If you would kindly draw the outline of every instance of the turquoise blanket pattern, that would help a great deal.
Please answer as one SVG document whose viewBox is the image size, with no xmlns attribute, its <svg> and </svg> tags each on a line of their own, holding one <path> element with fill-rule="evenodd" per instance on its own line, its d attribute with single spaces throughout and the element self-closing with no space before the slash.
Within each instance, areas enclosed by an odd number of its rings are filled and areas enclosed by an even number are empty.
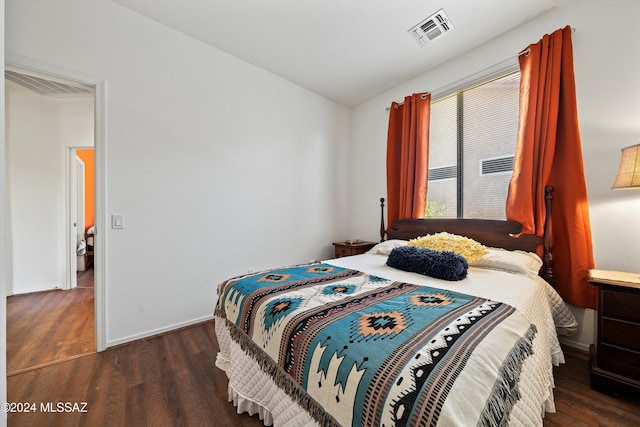
<svg viewBox="0 0 640 427">
<path fill-rule="evenodd" d="M 322 264 L 311 264 L 273 270 L 226 281 L 219 286 L 219 301 L 215 312 L 233 325 L 233 338 L 255 357 L 272 377 L 322 425 L 351 425 L 356 426 L 437 424 L 439 413 L 449 392 L 473 351 L 483 338 L 515 311 L 508 305 L 451 291 L 391 281 L 353 270 Z M 514 344 L 515 363 L 495 380 L 500 386 L 481 411 L 485 416 L 502 418 L 483 421 L 498 425 L 508 419 L 508 409 L 518 400 L 517 377 L 522 361 L 530 352 L 532 337 L 523 337 Z"/>
</svg>

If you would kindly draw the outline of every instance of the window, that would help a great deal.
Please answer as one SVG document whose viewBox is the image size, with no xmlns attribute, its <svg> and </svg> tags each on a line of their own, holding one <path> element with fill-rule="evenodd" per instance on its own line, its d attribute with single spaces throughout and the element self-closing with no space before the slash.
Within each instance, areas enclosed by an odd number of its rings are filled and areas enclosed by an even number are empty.
<svg viewBox="0 0 640 427">
<path fill-rule="evenodd" d="M 519 71 L 512 71 L 508 74 L 480 83 L 433 101 L 431 107 L 429 169 L 426 216 L 470 218 L 505 219 L 505 208 L 508 185 L 512 173 L 517 134 L 519 105 Z"/>
</svg>

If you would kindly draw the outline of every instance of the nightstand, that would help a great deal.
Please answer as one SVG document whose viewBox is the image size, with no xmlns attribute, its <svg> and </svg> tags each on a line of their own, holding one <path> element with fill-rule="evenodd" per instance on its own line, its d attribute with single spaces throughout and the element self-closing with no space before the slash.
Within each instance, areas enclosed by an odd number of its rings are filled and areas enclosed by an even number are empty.
<svg viewBox="0 0 640 427">
<path fill-rule="evenodd" d="M 601 270 L 589 270 L 589 282 L 598 288 L 597 325 L 597 343 L 590 348 L 591 374 L 591 388 L 604 393 L 616 395 L 620 392 L 625 391 L 640 392 L 640 274 L 627 273 Z"/>
<path fill-rule="evenodd" d="M 373 242 L 359 241 L 356 243 L 348 243 L 346 240 L 341 242 L 334 242 L 333 244 L 335 247 L 335 257 L 338 258 L 348 256 L 356 255 L 364 253 L 371 249 L 376 243 Z"/>
</svg>

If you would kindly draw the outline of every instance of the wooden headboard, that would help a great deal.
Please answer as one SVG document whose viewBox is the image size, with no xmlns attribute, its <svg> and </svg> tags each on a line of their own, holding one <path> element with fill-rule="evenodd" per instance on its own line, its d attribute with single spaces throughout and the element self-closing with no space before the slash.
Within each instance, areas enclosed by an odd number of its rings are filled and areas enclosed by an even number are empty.
<svg viewBox="0 0 640 427">
<path fill-rule="evenodd" d="M 384 198 L 380 198 L 381 206 L 381 241 L 395 239 L 407 240 L 417 237 L 440 232 L 447 232 L 468 237 L 490 247 L 498 247 L 513 250 L 520 250 L 542 253 L 543 257 L 543 266 L 540 273 L 543 278 L 553 285 L 554 281 L 552 248 L 553 244 L 551 229 L 551 211 L 554 187 L 548 185 L 545 189 L 546 214 L 545 233 L 543 238 L 532 235 L 524 235 L 520 237 L 513 237 L 523 229 L 520 224 L 512 221 L 500 220 L 440 218 L 418 219 L 404 219 L 396 220 L 389 229 L 384 228 Z M 539 247 L 543 248 L 542 252 L 537 251 Z"/>
</svg>

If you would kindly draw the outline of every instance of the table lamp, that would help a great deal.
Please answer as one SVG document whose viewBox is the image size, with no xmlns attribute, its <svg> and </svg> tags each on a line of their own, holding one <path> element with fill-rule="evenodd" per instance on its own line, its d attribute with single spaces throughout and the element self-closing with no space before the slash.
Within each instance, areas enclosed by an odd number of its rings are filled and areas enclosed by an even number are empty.
<svg viewBox="0 0 640 427">
<path fill-rule="evenodd" d="M 621 159 L 619 169 L 614 183 L 611 189 L 640 189 L 640 144 L 636 144 L 622 149 Z"/>
</svg>

